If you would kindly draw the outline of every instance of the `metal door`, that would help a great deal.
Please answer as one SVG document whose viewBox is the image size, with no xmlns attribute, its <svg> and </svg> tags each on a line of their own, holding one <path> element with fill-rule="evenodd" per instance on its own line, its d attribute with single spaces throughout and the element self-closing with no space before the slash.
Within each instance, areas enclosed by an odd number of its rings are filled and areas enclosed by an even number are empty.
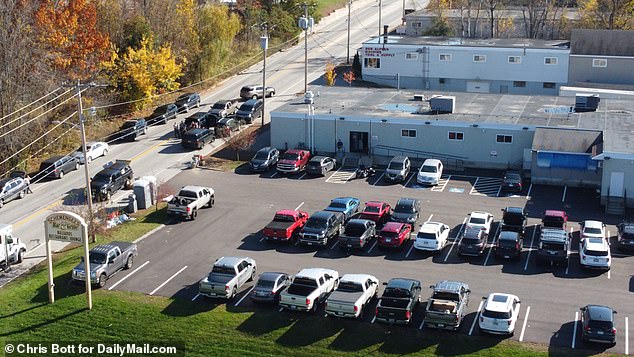
<svg viewBox="0 0 634 357">
<path fill-rule="evenodd" d="M 610 177 L 609 196 L 614 197 L 624 197 L 624 172 L 612 172 Z"/>
</svg>

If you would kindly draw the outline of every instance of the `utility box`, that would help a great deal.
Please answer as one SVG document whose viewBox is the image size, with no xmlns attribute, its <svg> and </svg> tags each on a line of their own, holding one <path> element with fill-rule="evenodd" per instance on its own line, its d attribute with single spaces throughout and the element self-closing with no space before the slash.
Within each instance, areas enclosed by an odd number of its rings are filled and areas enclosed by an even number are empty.
<svg viewBox="0 0 634 357">
<path fill-rule="evenodd" d="M 415 94 L 413 98 L 414 101 L 424 101 L 425 99 L 425 95 L 423 94 Z"/>
<path fill-rule="evenodd" d="M 430 100 L 430 110 L 435 113 L 440 114 L 453 113 L 455 109 L 455 104 L 456 96 L 446 96 L 439 95 L 433 96 Z"/>
<path fill-rule="evenodd" d="M 138 180 L 134 182 L 133 191 L 134 195 L 137 197 L 138 209 L 146 209 L 151 207 L 152 205 L 151 192 L 150 183 L 144 180 Z"/>
<path fill-rule="evenodd" d="M 600 100 L 599 96 L 596 94 L 589 94 L 577 93 L 576 95 L 574 112 L 588 112 L 595 111 L 598 107 Z"/>
</svg>

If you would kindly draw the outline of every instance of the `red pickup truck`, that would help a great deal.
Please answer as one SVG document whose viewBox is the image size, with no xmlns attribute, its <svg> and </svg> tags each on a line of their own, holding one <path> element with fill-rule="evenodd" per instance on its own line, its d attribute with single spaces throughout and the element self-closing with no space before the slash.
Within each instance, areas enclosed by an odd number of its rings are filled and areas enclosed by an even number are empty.
<svg viewBox="0 0 634 357">
<path fill-rule="evenodd" d="M 310 151 L 306 150 L 296 149 L 292 149 L 286 151 L 283 156 L 278 162 L 276 167 L 278 172 L 285 173 L 296 173 L 304 170 L 308 163 L 311 155 Z"/>
<path fill-rule="evenodd" d="M 308 213 L 303 211 L 291 210 L 281 210 L 275 213 L 274 219 L 264 228 L 264 235 L 267 240 L 282 241 L 291 241 L 298 237 L 299 232 L 304 226 L 308 218 Z"/>
</svg>

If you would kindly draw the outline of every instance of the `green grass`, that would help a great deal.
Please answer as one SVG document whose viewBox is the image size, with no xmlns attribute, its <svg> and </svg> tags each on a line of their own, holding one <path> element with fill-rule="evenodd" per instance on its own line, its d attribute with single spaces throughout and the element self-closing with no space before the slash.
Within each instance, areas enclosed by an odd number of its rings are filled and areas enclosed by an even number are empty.
<svg viewBox="0 0 634 357">
<path fill-rule="evenodd" d="M 321 17 L 325 17 L 331 12 L 342 7 L 346 6 L 348 0 L 318 0 L 317 3 L 316 13 Z"/>
<path fill-rule="evenodd" d="M 70 272 L 79 260 L 81 249 L 73 249 L 56 255 L 54 263 L 56 303 L 47 303 L 47 273 L 43 266 L 35 268 L 30 274 L 14 281 L 0 291 L 0 348 L 7 343 L 72 341 L 86 344 L 99 342 L 122 343 L 145 343 L 158 342 L 183 346 L 187 356 L 338 356 L 397 355 L 410 354 L 422 356 L 443 355 L 500 356 L 544 356 L 553 354 L 540 347 L 492 338 L 475 338 L 453 333 L 421 332 L 414 328 L 388 327 L 354 321 L 329 319 L 312 315 L 279 313 L 275 308 L 264 307 L 253 311 L 204 299 L 195 302 L 159 297 L 152 297 L 137 293 L 101 290 L 93 291 L 94 308 L 90 311 L 86 310 L 82 284 L 71 284 Z M 110 240 L 131 240 L 159 225 L 165 214 L 163 209 L 140 214 L 137 220 L 116 228 Z M 556 354 L 573 354 L 565 351 Z"/>
</svg>

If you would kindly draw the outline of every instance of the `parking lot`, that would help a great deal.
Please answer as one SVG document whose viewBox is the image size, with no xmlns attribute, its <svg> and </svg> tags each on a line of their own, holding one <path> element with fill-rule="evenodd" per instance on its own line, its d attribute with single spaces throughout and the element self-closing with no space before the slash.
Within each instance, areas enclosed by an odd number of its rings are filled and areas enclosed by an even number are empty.
<svg viewBox="0 0 634 357">
<path fill-rule="evenodd" d="M 421 280 L 423 288 L 440 280 L 456 280 L 468 283 L 472 291 L 468 316 L 458 333 L 478 336 L 477 318 L 482 305 L 481 298 L 492 292 L 503 292 L 518 295 L 521 300 L 521 312 L 513 339 L 556 347 L 582 348 L 598 352 L 608 348 L 609 352 L 629 353 L 629 317 L 634 315 L 634 306 L 631 302 L 634 292 L 634 258 L 613 251 L 612 269 L 606 273 L 582 270 L 577 259 L 578 234 L 574 232 L 569 267 L 543 267 L 536 264 L 534 253 L 538 243 L 538 224 L 545 209 L 563 209 L 568 211 L 573 229 L 578 230 L 578 222 L 589 218 L 606 222 L 609 235 L 613 241 L 620 218 L 604 215 L 592 190 L 535 185 L 529 186 L 520 194 L 508 196 L 501 193 L 499 177 L 458 173 L 444 176 L 439 185 L 431 188 L 418 186 L 411 173 L 402 185 L 383 183 L 380 170 L 371 178 L 347 181 L 345 171 L 333 172 L 323 177 L 313 177 L 302 174 L 286 176 L 274 173 L 250 174 L 242 167 L 233 172 L 221 172 L 210 170 L 195 170 L 182 173 L 169 182 L 176 187 L 188 184 L 208 185 L 216 190 L 216 206 L 202 211 L 195 222 L 173 222 L 139 242 L 139 255 L 132 270 L 122 272 L 109 281 L 105 289 L 128 290 L 195 301 L 201 304 L 212 304 L 216 302 L 197 295 L 197 282 L 209 272 L 214 261 L 221 256 L 249 256 L 257 260 L 258 272 L 281 271 L 293 274 L 303 268 L 320 267 L 337 269 L 341 275 L 348 273 L 369 273 L 384 281 L 394 277 L 407 277 Z M 443 222 L 451 227 L 450 244 L 438 255 L 419 252 L 408 241 L 401 250 L 379 250 L 375 241 L 362 250 L 349 252 L 338 249 L 335 241 L 320 250 L 295 244 L 274 244 L 263 240 L 261 230 L 270 221 L 277 210 L 297 208 L 311 213 L 324 208 L 331 199 L 340 196 L 358 197 L 362 203 L 371 200 L 382 200 L 394 205 L 401 196 L 421 199 L 422 211 L 418 224 L 428 220 Z M 490 234 L 488 247 L 482 257 L 464 259 L 457 256 L 457 243 L 468 213 L 475 210 L 491 212 L 496 218 L 491 231 L 497 231 L 502 208 L 507 206 L 525 207 L 529 218 L 522 256 L 518 261 L 500 261 L 495 258 L 492 249 L 496 234 Z M 581 339 L 579 308 L 589 303 L 609 305 L 618 311 L 616 319 L 619 338 L 615 347 L 585 344 Z M 276 307 L 254 305 L 248 297 L 250 285 L 228 304 L 245 310 L 280 309 Z M 409 328 L 420 328 L 424 319 L 423 308 L 419 307 Z M 367 306 L 362 323 L 373 323 L 374 306 Z M 423 290 L 424 298 L 432 292 Z M 425 329 L 421 333 L 436 333 Z"/>
</svg>

